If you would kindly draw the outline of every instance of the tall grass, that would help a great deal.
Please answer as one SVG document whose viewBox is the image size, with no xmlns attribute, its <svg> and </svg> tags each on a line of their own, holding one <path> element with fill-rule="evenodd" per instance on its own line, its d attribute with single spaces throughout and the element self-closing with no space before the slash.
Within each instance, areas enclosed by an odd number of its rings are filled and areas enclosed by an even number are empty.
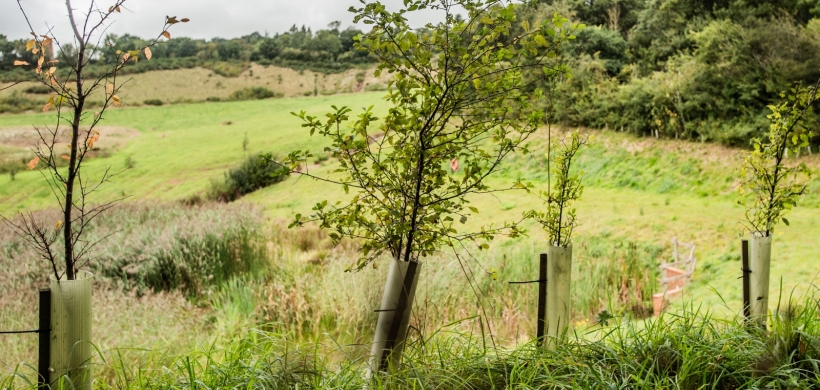
<svg viewBox="0 0 820 390">
<path fill-rule="evenodd" d="M 372 333 L 386 273 L 387 261 L 377 262 L 376 267 L 353 273 L 344 271 L 358 256 L 355 242 L 347 241 L 335 248 L 325 233 L 315 228 L 288 229 L 276 223 L 271 228 L 269 252 L 273 264 L 268 272 L 257 278 L 244 277 L 223 286 L 211 296 L 212 305 L 225 317 L 250 326 L 263 326 L 272 322 L 295 337 L 307 338 L 326 332 L 345 342 L 367 342 Z M 536 297 L 537 284 L 512 285 L 508 282 L 537 279 L 539 249 L 531 239 L 504 242 L 474 259 L 458 259 L 447 253 L 424 259 L 413 315 L 414 330 L 425 335 L 456 319 L 481 316 L 486 332 L 502 342 L 528 340 L 535 332 Z M 595 324 L 599 313 L 605 310 L 617 316 L 643 318 L 651 313 L 651 295 L 660 287 L 656 284 L 658 259 L 669 252 L 668 248 L 646 243 L 634 243 L 608 235 L 579 236 L 576 241 L 577 252 L 573 272 L 573 321 L 582 327 Z M 463 325 L 466 329 L 478 331 L 478 321 Z"/>
<path fill-rule="evenodd" d="M 176 203 L 138 204 L 123 204 L 103 215 L 91 226 L 87 237 L 95 239 L 108 236 L 94 251 L 86 268 L 95 273 L 93 304 L 95 316 L 94 339 L 100 348 L 123 347 L 170 347 L 175 353 L 189 350 L 191 342 L 199 339 L 213 325 L 206 320 L 208 310 L 195 306 L 211 289 L 238 274 L 252 275 L 262 270 L 267 259 L 261 214 L 257 208 L 239 204 L 226 205 L 212 204 L 194 207 L 186 207 Z M 4 224 L 0 223 L 0 310 L 0 330 L 30 329 L 36 327 L 37 289 L 48 286 L 47 279 L 51 271 L 50 265 L 41 259 Z M 8 372 L 12 366 L 22 361 L 35 362 L 36 337 L 24 336 L 3 336 L 0 342 L 0 372 Z M 45 221 L 59 221 L 58 211 L 35 212 L 35 218 Z"/>
<path fill-rule="evenodd" d="M 772 314 L 770 332 L 747 327 L 741 319 L 721 320 L 698 308 L 688 307 L 677 313 L 646 321 L 621 321 L 612 326 L 572 335 L 553 350 L 543 350 L 531 342 L 511 348 L 492 349 L 482 333 L 459 331 L 456 324 L 442 327 L 423 337 L 412 334 L 402 366 L 391 376 L 376 375 L 370 382 L 365 378 L 368 344 L 343 345 L 327 335 L 304 342 L 295 342 L 291 334 L 252 329 L 169 360 L 159 352 L 152 353 L 163 363 L 137 367 L 121 364 L 114 353 L 100 364 L 116 372 L 108 381 L 100 381 L 98 389 L 197 389 L 220 388 L 275 389 L 537 389 L 813 389 L 820 385 L 820 328 L 818 302 L 808 297 L 788 311 Z M 8 376 L 0 379 L 0 388 L 30 388 L 21 377 Z"/>
</svg>

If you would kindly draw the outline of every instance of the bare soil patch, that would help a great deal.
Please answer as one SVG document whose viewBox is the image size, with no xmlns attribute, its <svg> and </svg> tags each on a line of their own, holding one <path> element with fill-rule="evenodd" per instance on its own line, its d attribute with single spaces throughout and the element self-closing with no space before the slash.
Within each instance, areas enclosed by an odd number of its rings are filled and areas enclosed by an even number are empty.
<svg viewBox="0 0 820 390">
<path fill-rule="evenodd" d="M 42 143 L 36 129 L 32 127 L 26 128 L 15 127 L 17 128 L 0 128 L 0 160 L 16 159 L 31 153 L 30 149 L 37 147 L 38 143 Z M 131 140 L 141 134 L 135 129 L 122 127 L 99 126 L 94 129 L 100 133 L 100 138 L 88 156 L 92 158 L 110 154 L 125 147 Z M 59 130 L 57 138 L 57 144 L 70 144 L 70 128 L 66 126 Z M 41 129 L 49 142 L 51 137 L 46 129 Z M 87 131 L 87 127 L 82 130 Z"/>
</svg>

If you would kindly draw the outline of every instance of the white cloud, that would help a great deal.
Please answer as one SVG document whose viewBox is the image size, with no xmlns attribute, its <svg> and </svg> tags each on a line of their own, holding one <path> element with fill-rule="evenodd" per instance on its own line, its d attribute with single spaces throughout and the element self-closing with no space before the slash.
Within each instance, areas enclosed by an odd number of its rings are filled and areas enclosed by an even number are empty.
<svg viewBox="0 0 820 390">
<path fill-rule="evenodd" d="M 209 39 L 215 37 L 232 38 L 256 32 L 273 34 L 287 30 L 294 24 L 298 26 L 305 25 L 315 30 L 325 28 L 331 21 L 341 21 L 343 28 L 352 25 L 353 14 L 347 11 L 349 7 L 361 5 L 357 0 L 275 0 L 271 1 L 249 0 L 128 0 L 125 4 L 122 15 L 118 15 L 115 23 L 110 26 L 108 32 L 119 34 L 127 33 L 146 38 L 159 34 L 165 15 L 191 18 L 191 23 L 175 25 L 171 31 L 172 35 Z M 56 36 L 64 40 L 72 35 L 66 18 L 67 12 L 64 0 L 20 0 L 37 34 L 46 30 L 46 23 L 53 28 Z M 29 30 L 15 0 L 2 0 L 0 4 L 0 32 L 13 40 L 28 36 Z M 436 12 L 429 11 L 416 14 L 410 21 L 418 25 L 438 19 Z M 75 16 L 83 17 L 88 7 L 89 0 L 74 0 Z M 402 4 L 402 0 L 383 0 L 388 9 L 396 9 Z M 98 2 L 100 6 L 107 7 L 106 2 Z"/>
</svg>

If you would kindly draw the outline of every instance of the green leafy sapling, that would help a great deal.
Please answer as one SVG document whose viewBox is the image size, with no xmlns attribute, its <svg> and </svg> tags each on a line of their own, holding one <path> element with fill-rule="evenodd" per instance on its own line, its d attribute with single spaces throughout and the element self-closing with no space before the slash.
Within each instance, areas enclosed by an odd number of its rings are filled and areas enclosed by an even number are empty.
<svg viewBox="0 0 820 390">
<path fill-rule="evenodd" d="M 386 253 L 401 261 L 415 261 L 438 252 L 443 247 L 465 249 L 468 242 L 486 250 L 488 241 L 498 234 L 517 235 L 521 233 L 516 222 L 486 225 L 472 231 L 464 231 L 463 224 L 480 211 L 467 200 L 475 194 L 526 188 L 520 181 L 501 188 L 491 188 L 485 180 L 500 169 L 502 161 L 512 153 L 527 153 L 525 142 L 542 120 L 543 114 L 531 106 L 543 93 L 532 94 L 522 71 L 530 68 L 539 70 L 546 77 L 566 77 L 568 70 L 557 55 L 562 41 L 574 38 L 573 32 L 580 27 L 559 16 L 534 26 L 522 22 L 523 34 L 511 35 L 512 27 L 516 20 L 515 4 L 504 0 L 474 1 L 465 0 L 409 1 L 397 12 L 389 12 L 381 2 L 364 3 L 363 8 L 351 8 L 356 20 L 372 26 L 371 31 L 356 38 L 356 48 L 367 51 L 380 61 L 375 74 L 392 73 L 385 98 L 392 106 L 383 118 L 377 118 L 371 107 L 354 116 L 349 107 L 336 107 L 322 119 L 301 112 L 295 114 L 306 122 L 302 125 L 330 140 L 331 145 L 324 150 L 338 160 L 337 177 L 320 177 L 306 171 L 297 173 L 340 185 L 351 196 L 332 205 L 325 201 L 315 205 L 311 218 L 297 215 L 291 227 L 317 220 L 335 241 L 345 237 L 357 238 L 361 244 L 361 257 L 350 269 L 360 269 Z M 407 13 L 430 8 L 442 14 L 442 22 L 415 29 L 408 24 Z M 313 155 L 308 151 L 294 151 L 285 161 L 294 173 Z M 458 172 L 452 172 L 451 161 L 458 162 Z M 461 20 L 456 14 L 466 12 L 470 16 Z"/>
<path fill-rule="evenodd" d="M 554 181 L 553 187 L 545 191 L 540 191 L 539 196 L 544 202 L 546 206 L 546 211 L 531 210 L 524 213 L 525 217 L 537 221 L 547 233 L 550 245 L 565 247 L 570 246 L 573 233 L 578 224 L 576 210 L 573 206 L 574 202 L 580 199 L 583 192 L 583 186 L 581 182 L 582 173 L 571 173 L 571 168 L 581 148 L 590 142 L 590 137 L 575 131 L 566 139 L 562 140 L 556 145 L 550 145 L 550 150 L 557 149 L 552 163 L 551 174 Z"/>
<path fill-rule="evenodd" d="M 761 237 L 770 236 L 779 222 L 790 224 L 784 215 L 795 206 L 800 196 L 805 193 L 812 172 L 804 163 L 794 164 L 786 164 L 786 159 L 789 148 L 807 147 L 814 132 L 806 127 L 806 119 L 812 112 L 812 106 L 816 101 L 817 90 L 820 85 L 819 79 L 817 84 L 810 88 L 798 86 L 781 95 L 785 100 L 778 104 L 769 106 L 772 113 L 767 116 L 771 121 L 765 140 L 758 138 L 752 140 L 753 149 L 745 157 L 741 174 L 742 182 L 739 190 L 743 198 L 737 202 L 745 208 L 746 225 L 749 231 Z"/>
</svg>

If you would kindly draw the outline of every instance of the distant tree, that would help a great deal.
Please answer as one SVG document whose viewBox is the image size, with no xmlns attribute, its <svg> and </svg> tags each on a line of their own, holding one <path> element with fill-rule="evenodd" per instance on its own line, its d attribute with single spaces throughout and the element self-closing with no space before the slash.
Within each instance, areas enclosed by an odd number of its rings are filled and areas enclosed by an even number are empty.
<svg viewBox="0 0 820 390">
<path fill-rule="evenodd" d="M 348 52 L 354 50 L 354 46 L 355 42 L 354 38 L 362 33 L 361 31 L 352 27 L 350 27 L 340 32 L 339 37 L 342 48 L 342 52 Z"/>
<path fill-rule="evenodd" d="M 264 38 L 260 44 L 258 49 L 261 56 L 267 59 L 273 59 L 279 56 L 281 50 L 275 38 Z"/>
<path fill-rule="evenodd" d="M 305 43 L 304 48 L 309 51 L 330 53 L 331 56 L 335 58 L 342 50 L 342 46 L 339 37 L 331 31 L 327 30 L 319 30 L 310 40 Z"/>
</svg>

